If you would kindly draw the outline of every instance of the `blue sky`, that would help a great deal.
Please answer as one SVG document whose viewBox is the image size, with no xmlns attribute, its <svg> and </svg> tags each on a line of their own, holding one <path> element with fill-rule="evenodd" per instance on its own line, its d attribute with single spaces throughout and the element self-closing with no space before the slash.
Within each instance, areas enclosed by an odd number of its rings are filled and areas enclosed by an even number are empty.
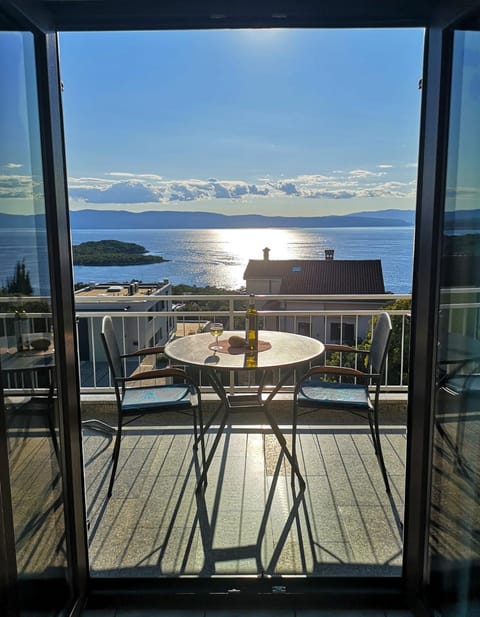
<svg viewBox="0 0 480 617">
<path fill-rule="evenodd" d="M 417 87 L 422 72 L 423 30 L 277 30 L 239 30 L 101 33 L 61 33 L 61 64 L 70 198 L 71 208 L 125 208 L 131 210 L 205 210 L 232 214 L 254 212 L 263 214 L 318 215 L 390 208 L 414 209 L 421 91 Z"/>
</svg>

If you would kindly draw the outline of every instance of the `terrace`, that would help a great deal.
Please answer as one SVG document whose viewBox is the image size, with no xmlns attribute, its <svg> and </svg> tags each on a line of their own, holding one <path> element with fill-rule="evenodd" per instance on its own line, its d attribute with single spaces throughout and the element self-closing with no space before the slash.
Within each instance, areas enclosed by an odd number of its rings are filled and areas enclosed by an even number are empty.
<svg viewBox="0 0 480 617">
<path fill-rule="evenodd" d="M 191 296 L 162 296 L 162 310 L 125 310 L 125 296 L 99 297 L 97 310 L 93 312 L 90 299 L 76 301 L 78 335 L 88 342 L 90 361 L 80 361 L 83 473 L 90 576 L 97 581 L 211 581 L 225 591 L 230 579 L 239 587 L 252 579 L 265 586 L 267 593 L 298 592 L 306 580 L 338 579 L 400 581 L 404 570 L 404 538 L 410 309 L 408 295 L 375 297 L 377 308 L 359 309 L 365 297 L 335 297 L 335 309 L 260 310 L 261 328 L 275 325 L 294 332 L 322 333 L 322 340 L 362 344 L 368 337 L 374 315 L 387 308 L 394 330 L 381 396 L 381 437 L 392 493 L 387 495 L 365 420 L 357 415 L 318 411 L 303 417 L 298 429 L 298 462 L 306 487 L 291 487 L 289 466 L 262 412 L 241 410 L 233 414 L 218 446 L 208 474 L 208 485 L 203 492 L 195 491 L 201 468 L 193 447 L 191 423 L 175 413 L 143 416 L 125 427 L 113 496 L 107 500 L 113 445 L 112 433 L 102 429 L 115 424 L 115 404 L 110 375 L 99 336 L 102 315 L 111 314 L 121 337 L 123 353 L 129 350 L 132 334 L 138 345 L 157 343 L 160 331 L 168 338 L 192 336 L 213 321 L 222 320 L 228 330 L 243 325 L 245 296 L 195 296 L 194 307 Z M 49 387 L 45 378 L 8 377 L 6 381 L 8 431 L 19 572 L 27 576 L 50 576 L 64 566 L 63 511 L 56 429 L 47 424 Z M 442 326 L 445 336 L 473 339 L 477 327 L 477 290 L 457 288 L 446 290 L 442 297 Z M 470 493 L 457 445 L 468 459 L 474 431 L 467 434 L 454 416 L 444 419 L 436 453 L 440 477 L 455 464 L 462 500 Z M 12 311 L 1 314 L 2 351 L 15 349 L 17 333 L 23 330 L 27 341 L 52 336 L 50 313 L 22 313 L 21 324 Z M 271 410 L 290 444 L 294 376 L 275 397 Z M 451 521 L 441 518 L 435 544 L 449 546 L 461 556 L 470 549 L 452 531 Z M 201 371 L 197 372 L 207 421 L 219 402 Z M 236 371 L 225 383 L 232 391 L 250 392 L 255 383 Z M 142 362 L 128 359 L 127 373 L 163 365 L 163 356 L 150 356 Z M 300 297 L 309 306 L 318 306 L 325 297 Z M 287 300 L 280 296 L 259 297 L 269 305 Z M 207 449 L 211 446 L 217 426 L 215 420 L 207 435 Z M 265 392 L 280 378 L 272 371 Z M 350 360 L 344 355 L 336 359 L 342 364 Z M 18 297 L 4 302 L 20 303 Z"/>
<path fill-rule="evenodd" d="M 321 578 L 308 573 L 310 615 L 331 614 L 330 606 L 379 608 L 362 614 L 390 615 L 390 608 L 408 606 L 416 614 L 469 615 L 478 613 L 478 538 L 479 435 L 478 388 L 465 388 L 453 403 L 440 401 L 437 377 L 457 357 L 478 358 L 478 294 L 444 300 L 441 288 L 462 285 L 478 288 L 477 239 L 471 253 L 462 254 L 462 267 L 445 249 L 445 237 L 465 231 L 464 209 L 478 215 L 478 152 L 477 73 L 472 58 L 479 52 L 478 3 L 434 0 L 362 4 L 350 2 L 221 3 L 89 2 L 1 0 L 0 18 L 7 59 L 4 75 L 6 120 L 4 169 L 24 182 L 16 194 L 8 181 L 2 196 L 2 211 L 20 213 L 19 203 L 37 219 L 33 242 L 19 241 L 7 230 L 4 235 L 15 258 L 23 258 L 25 246 L 32 248 L 34 270 L 39 272 L 39 289 L 51 294 L 46 310 L 38 306 L 29 318 L 42 321 L 42 311 L 51 311 L 55 328 L 58 422 L 62 457 L 55 456 L 50 429 L 45 426 L 41 403 L 34 409 L 32 395 L 49 394 L 43 382 L 8 382 L 1 398 L 0 436 L 1 540 L 0 613 L 12 615 L 62 614 L 79 617 L 87 601 L 90 616 L 111 601 L 105 616 L 160 613 L 140 610 L 147 597 L 137 591 L 143 585 L 115 576 L 116 569 L 100 576 L 98 556 L 116 542 L 114 532 L 95 555 L 93 547 L 101 523 L 107 524 L 108 508 L 103 508 L 99 477 L 98 497 L 91 485 L 93 464 L 111 447 L 105 438 L 93 455 L 86 442 L 103 437 L 86 431 L 81 441 L 80 420 L 107 414 L 112 401 L 107 382 L 96 381 L 100 363 L 91 364 L 91 381 L 80 389 L 75 329 L 67 175 L 58 35 L 66 31 L 93 32 L 257 28 L 373 29 L 424 28 L 423 66 L 395 100 L 395 124 L 403 132 L 402 102 L 419 84 L 420 117 L 418 139 L 417 174 L 411 363 L 403 372 L 408 372 L 408 445 L 402 577 L 389 577 L 391 595 L 379 606 L 379 593 L 385 599 L 385 579 Z M 330 525 L 337 514 L 322 518 L 311 513 L 321 512 L 308 485 L 300 507 L 274 530 L 279 552 L 264 547 L 271 532 L 253 534 L 252 544 L 261 544 L 262 567 L 277 566 L 294 532 L 305 555 L 322 535 L 309 536 L 309 523 Z M 197 575 L 154 580 L 158 593 L 150 604 L 170 608 L 186 590 L 195 614 L 210 615 L 217 596 L 214 575 L 205 580 Z M 259 581 L 254 576 L 252 614 L 304 614 L 292 608 L 300 596 L 274 596 L 268 576 Z M 204 508 L 196 508 L 206 534 L 201 539 L 201 551 L 211 556 L 209 563 L 219 564 L 218 539 L 220 496 L 216 502 L 206 492 Z M 406 397 L 407 381 L 388 377 L 382 393 L 383 406 L 394 396 Z M 172 544 L 183 519 L 169 517 L 166 532 L 152 540 L 152 548 Z M 131 449 L 129 495 L 152 478 L 142 480 L 132 464 L 136 449 Z M 221 589 L 231 608 L 236 603 L 238 586 L 246 580 L 237 576 L 234 585 Z M 478 365 L 463 366 L 468 385 L 478 386 Z M 226 463 L 221 457 L 214 479 L 223 491 Z M 319 55 L 318 70 L 305 72 L 314 84 L 323 84 Z M 375 73 L 368 95 L 378 97 L 383 88 Z M 264 476 L 277 477 L 276 491 L 282 477 L 265 464 L 269 458 L 263 454 Z M 151 424 L 161 437 L 179 424 Z M 322 445 L 323 478 L 333 475 Z M 88 533 L 91 546 L 87 549 L 84 496 L 91 519 Z M 262 516 L 255 519 L 256 531 L 270 529 Z M 180 547 L 180 554 L 193 555 L 193 541 Z M 452 334 L 467 338 L 459 354 Z M 46 315 L 40 333 L 50 333 L 51 316 Z M 81 101 L 66 81 L 65 95 Z M 157 453 L 149 452 L 148 465 L 159 464 Z M 130 593 L 130 609 L 116 610 Z M 252 423 L 259 434 L 263 425 L 250 418 L 241 428 Z M 388 141 L 392 134 L 374 119 Z M 273 511 L 267 498 L 259 510 Z M 178 460 L 170 475 L 180 478 Z M 478 231 L 477 216 L 467 228 Z M 137 48 L 132 46 L 130 57 L 137 62 Z M 191 460 L 188 445 L 184 443 L 185 460 Z M 277 402 L 291 395 L 287 387 Z M 88 142 L 88 157 L 97 154 Z M 146 561 L 145 549 L 136 564 Z M 289 586 L 301 578 L 289 576 Z M 329 428 L 322 417 L 317 426 Z M 83 491 L 84 468 L 88 492 Z M 126 69 L 116 55 L 116 66 Z M 126 481 L 127 466 L 120 471 Z"/>
<path fill-rule="evenodd" d="M 381 420 L 384 454 L 392 488 L 391 496 L 387 495 L 370 439 L 367 421 L 357 415 L 317 412 L 305 416 L 299 426 L 299 464 L 306 483 L 305 490 L 291 489 L 289 466 L 262 413 L 249 411 L 236 412 L 222 437 L 209 472 L 206 491 L 195 493 L 200 464 L 193 452 L 191 423 L 175 414 L 148 415 L 125 428 L 113 497 L 106 500 L 113 444 L 112 434 L 97 429 L 98 421 L 115 425 L 115 403 L 106 362 L 98 335 L 103 311 L 81 310 L 82 298 L 77 301 L 77 323 L 86 322 L 92 360 L 81 362 L 83 441 L 86 510 L 89 529 L 89 554 L 92 577 L 265 576 L 278 575 L 325 576 L 401 576 L 406 440 L 406 407 L 409 310 L 391 310 L 395 331 L 400 334 L 395 360 L 389 359 L 382 395 Z M 109 310 L 120 333 L 137 332 L 137 341 L 155 341 L 162 323 L 173 323 L 169 336 L 187 336 L 202 329 L 209 320 L 223 320 L 227 328 L 237 327 L 244 314 L 239 307 L 246 297 L 237 295 L 227 297 L 205 296 L 194 297 L 201 306 L 192 311 L 169 310 L 172 306 L 184 308 L 191 296 L 170 296 L 163 312 L 123 311 L 124 296 L 105 299 L 123 310 Z M 321 330 L 327 340 L 332 331 L 342 336 L 344 323 L 353 324 L 355 341 L 362 341 L 376 311 L 348 310 L 261 311 L 263 323 L 283 324 L 291 331 L 298 331 L 299 323 L 309 323 L 312 332 Z M 296 375 L 274 399 L 273 412 L 288 441 L 291 437 L 292 388 Z M 56 456 L 48 432 L 39 430 L 30 442 L 36 470 Z M 200 372 L 205 412 L 208 419 L 219 401 Z M 29 329 L 49 332 L 49 314 L 28 314 Z M 231 374 L 229 388 L 247 392 L 253 387 L 243 374 Z M 153 366 L 163 358 L 149 357 L 143 365 L 130 361 L 127 370 L 131 372 Z M 11 398 L 28 393 L 19 384 L 11 383 Z M 228 310 L 210 310 L 209 303 L 227 302 Z M 379 305 L 401 299 L 390 295 L 377 299 Z M 207 448 L 212 444 L 216 423 L 208 431 Z M 362 298 L 349 298 L 351 307 L 362 303 Z M 303 298 L 313 306 L 323 298 Z M 130 343 L 127 336 L 123 336 L 124 352 Z M 12 313 L 1 316 L 5 322 L 12 319 Z M 34 389 L 36 394 L 42 391 L 40 382 Z M 274 384 L 277 377 L 273 372 L 269 383 Z M 4 331 L 12 329 L 4 323 Z"/>
</svg>

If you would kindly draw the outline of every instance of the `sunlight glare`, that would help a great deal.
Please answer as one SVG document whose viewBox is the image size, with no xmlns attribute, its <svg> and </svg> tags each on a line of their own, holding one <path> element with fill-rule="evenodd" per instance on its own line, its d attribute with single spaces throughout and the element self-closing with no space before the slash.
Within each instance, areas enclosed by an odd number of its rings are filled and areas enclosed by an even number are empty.
<svg viewBox="0 0 480 617">
<path fill-rule="evenodd" d="M 232 229 L 227 231 L 227 236 L 226 241 L 233 260 L 238 261 L 246 266 L 250 259 L 259 260 L 263 259 L 263 248 L 270 248 L 270 257 L 273 259 L 290 259 L 295 258 L 292 252 L 292 243 L 294 240 L 295 234 L 294 230 L 288 229 L 279 229 L 267 228 L 265 229 Z"/>
<path fill-rule="evenodd" d="M 240 36 L 245 37 L 249 40 L 250 43 L 261 44 L 266 43 L 270 43 L 273 39 L 277 39 L 285 30 L 281 28 L 251 28 L 249 29 L 245 29 L 239 30 Z"/>
</svg>

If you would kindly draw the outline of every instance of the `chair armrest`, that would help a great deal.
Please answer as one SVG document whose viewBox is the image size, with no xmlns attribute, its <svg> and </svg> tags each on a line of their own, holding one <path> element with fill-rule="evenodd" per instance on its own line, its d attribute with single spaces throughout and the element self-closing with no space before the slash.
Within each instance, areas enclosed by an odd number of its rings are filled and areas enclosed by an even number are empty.
<svg viewBox="0 0 480 617">
<path fill-rule="evenodd" d="M 158 353 L 163 353 L 165 348 L 164 346 L 159 346 L 157 347 L 145 348 L 126 354 L 122 354 L 120 358 L 134 357 L 138 356 L 151 355 Z"/>
<path fill-rule="evenodd" d="M 168 377 L 180 377 L 188 381 L 188 382 L 192 382 L 186 372 L 181 369 L 175 368 L 166 368 L 162 369 L 158 369 L 140 372 L 135 374 L 128 377 L 123 380 L 125 382 L 161 378 Z"/>
<path fill-rule="evenodd" d="M 325 352 L 346 352 L 350 353 L 363 354 L 365 355 L 370 353 L 369 350 L 359 349 L 344 345 L 334 344 L 325 344 Z"/>
<path fill-rule="evenodd" d="M 353 368 L 333 366 L 315 366 L 310 369 L 302 380 L 312 376 L 316 374 L 331 374 L 341 376 L 350 376 L 368 378 L 376 376 L 375 374 L 366 373 Z"/>
</svg>

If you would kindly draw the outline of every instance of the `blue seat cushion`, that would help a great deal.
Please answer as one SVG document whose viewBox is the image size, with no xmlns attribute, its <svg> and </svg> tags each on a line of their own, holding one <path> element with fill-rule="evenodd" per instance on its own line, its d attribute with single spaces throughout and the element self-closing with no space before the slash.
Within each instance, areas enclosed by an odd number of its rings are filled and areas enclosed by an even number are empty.
<svg viewBox="0 0 480 617">
<path fill-rule="evenodd" d="M 132 412 L 151 409 L 152 410 L 165 407 L 174 409 L 191 407 L 197 404 L 196 398 L 193 394 L 190 386 L 183 384 L 173 384 L 154 387 L 148 387 L 126 388 L 122 403 L 122 411 L 127 412 Z"/>
<path fill-rule="evenodd" d="M 332 382 L 328 382 L 320 380 L 306 380 L 301 386 L 299 390 L 297 400 L 299 406 L 308 407 L 317 407 L 348 408 L 353 407 L 368 410 L 371 406 L 366 386 L 356 384 L 348 384 Z"/>
</svg>

